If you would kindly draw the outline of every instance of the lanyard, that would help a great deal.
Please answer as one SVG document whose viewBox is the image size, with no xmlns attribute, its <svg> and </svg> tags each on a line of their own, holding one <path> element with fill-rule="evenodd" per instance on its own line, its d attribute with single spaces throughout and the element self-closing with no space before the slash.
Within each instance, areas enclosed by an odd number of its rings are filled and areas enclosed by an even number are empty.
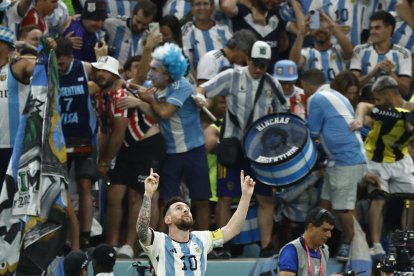
<svg viewBox="0 0 414 276">
<path fill-rule="evenodd" d="M 310 254 L 309 249 L 305 240 L 302 241 L 304 241 L 304 245 L 307 253 L 308 269 L 308 276 L 312 276 L 313 274 L 312 266 L 311 262 L 311 258 Z M 323 276 L 324 275 L 323 271 L 322 260 L 322 255 L 320 249 L 318 249 L 318 252 L 320 256 L 319 274 L 319 276 Z"/>
</svg>

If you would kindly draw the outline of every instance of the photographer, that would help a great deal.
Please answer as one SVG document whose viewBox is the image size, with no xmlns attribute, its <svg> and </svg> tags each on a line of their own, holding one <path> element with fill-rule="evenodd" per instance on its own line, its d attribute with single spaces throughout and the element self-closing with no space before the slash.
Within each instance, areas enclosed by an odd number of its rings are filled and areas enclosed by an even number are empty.
<svg viewBox="0 0 414 276">
<path fill-rule="evenodd" d="M 326 275 L 329 256 L 329 251 L 326 242 L 331 236 L 331 231 L 333 230 L 335 218 L 330 212 L 325 209 L 317 207 L 309 212 L 305 221 L 306 227 L 303 236 L 290 242 L 281 249 L 279 254 L 278 275 L 283 276 L 306 275 Z"/>
</svg>

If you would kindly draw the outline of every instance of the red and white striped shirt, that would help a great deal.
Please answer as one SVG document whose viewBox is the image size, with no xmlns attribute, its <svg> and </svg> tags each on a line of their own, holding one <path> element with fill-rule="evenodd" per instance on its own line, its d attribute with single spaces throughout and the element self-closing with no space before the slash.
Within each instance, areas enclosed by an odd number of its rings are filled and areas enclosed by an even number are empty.
<svg viewBox="0 0 414 276">
<path fill-rule="evenodd" d="M 123 147 L 127 147 L 138 141 L 142 140 L 146 132 L 156 123 L 148 116 L 138 109 L 122 109 L 116 106 L 119 100 L 127 95 L 125 88 L 120 88 L 115 91 L 111 89 L 107 94 L 103 95 L 102 91 L 95 94 L 94 98 L 101 127 L 106 128 L 113 129 L 113 119 L 120 117 L 128 118 L 129 120 L 128 126 L 123 143 Z"/>
</svg>

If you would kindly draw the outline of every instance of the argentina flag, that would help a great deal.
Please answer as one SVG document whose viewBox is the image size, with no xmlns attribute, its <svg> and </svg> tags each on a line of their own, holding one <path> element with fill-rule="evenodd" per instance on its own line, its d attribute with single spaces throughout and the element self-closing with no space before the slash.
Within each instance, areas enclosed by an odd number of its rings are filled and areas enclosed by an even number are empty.
<svg viewBox="0 0 414 276">
<path fill-rule="evenodd" d="M 17 133 L 12 156 L 8 167 L 7 174 L 0 195 L 0 275 L 24 274 L 41 275 L 61 248 L 65 240 L 66 234 L 66 195 L 65 186 L 67 177 L 66 160 L 66 149 L 63 136 L 58 108 L 58 74 L 55 54 L 53 50 L 47 53 L 43 49 L 38 56 L 33 74 L 30 94 L 23 112 Z"/>
</svg>

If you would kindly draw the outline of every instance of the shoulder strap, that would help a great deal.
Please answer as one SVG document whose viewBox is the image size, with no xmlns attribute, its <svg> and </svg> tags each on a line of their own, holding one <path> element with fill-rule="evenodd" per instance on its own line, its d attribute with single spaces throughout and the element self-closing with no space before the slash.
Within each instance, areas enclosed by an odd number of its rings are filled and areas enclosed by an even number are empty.
<svg viewBox="0 0 414 276">
<path fill-rule="evenodd" d="M 254 111 L 254 107 L 256 104 L 261 94 L 265 78 L 266 77 L 262 77 L 259 83 L 259 85 L 256 92 L 252 110 L 248 118 L 246 126 L 248 126 L 251 124 L 253 117 Z M 241 129 L 241 127 L 236 115 L 235 115 L 232 113 L 227 109 L 227 113 L 229 114 L 229 118 L 235 126 Z"/>
<path fill-rule="evenodd" d="M 264 82 L 266 77 L 266 73 L 265 76 L 262 77 L 259 83 L 259 85 L 257 89 L 254 101 L 252 110 L 246 124 L 246 126 L 250 126 L 251 122 L 252 123 L 254 111 L 254 108 L 260 96 L 263 89 Z"/>
<path fill-rule="evenodd" d="M 275 84 L 273 80 L 269 78 L 273 78 L 268 74 L 266 72 L 265 77 L 268 81 L 272 89 L 276 95 L 279 101 L 282 105 L 285 105 L 287 101 L 286 100 L 283 93 L 281 92 Z"/>
</svg>

